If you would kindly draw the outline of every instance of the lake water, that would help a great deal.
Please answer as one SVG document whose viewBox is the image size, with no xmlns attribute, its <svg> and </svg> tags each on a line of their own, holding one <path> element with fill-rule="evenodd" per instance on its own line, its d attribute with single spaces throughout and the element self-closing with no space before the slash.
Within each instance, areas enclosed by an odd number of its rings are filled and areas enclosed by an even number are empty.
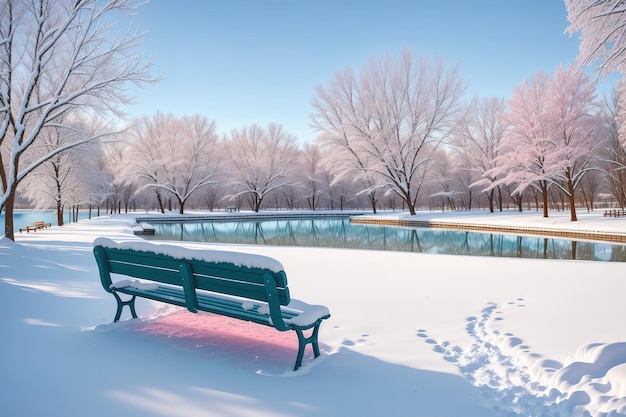
<svg viewBox="0 0 626 417">
<path fill-rule="evenodd" d="M 21 227 L 31 226 L 36 221 L 43 221 L 46 223 L 50 223 L 53 225 L 57 225 L 56 210 L 15 210 L 13 218 L 14 220 L 14 229 L 18 234 L 20 226 Z M 80 210 L 78 216 L 79 220 L 86 219 L 89 217 L 88 210 Z M 64 220 L 67 224 L 71 222 L 71 211 L 69 211 L 64 214 Z M 2 229 L 0 235 L 4 234 L 4 223 L 5 217 L 4 213 L 0 215 L 0 220 Z M 92 212 L 92 217 L 95 217 L 96 211 Z"/>
<path fill-rule="evenodd" d="M 204 242 L 288 246 L 302 246 L 399 251 L 439 254 L 556 259 L 567 259 L 626 262 L 626 245 L 547 238 L 532 236 L 520 236 L 429 228 L 417 228 L 375 225 L 352 224 L 348 218 L 301 218 L 299 219 L 269 219 L 249 221 L 157 222 L 149 221 L 155 228 L 155 236 L 144 236 L 151 239 Z"/>
</svg>

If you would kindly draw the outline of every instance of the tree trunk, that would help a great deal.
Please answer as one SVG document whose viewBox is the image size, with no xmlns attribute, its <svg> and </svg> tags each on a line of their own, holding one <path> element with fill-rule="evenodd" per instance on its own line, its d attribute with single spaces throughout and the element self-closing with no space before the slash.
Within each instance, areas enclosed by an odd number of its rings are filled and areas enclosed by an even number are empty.
<svg viewBox="0 0 626 417">
<path fill-rule="evenodd" d="M 13 186 L 6 200 L 5 205 L 5 237 L 13 241 L 14 241 L 14 224 L 13 219 L 14 205 L 16 186 Z"/>
<path fill-rule="evenodd" d="M 369 194 L 369 197 L 372 208 L 373 213 L 375 214 L 377 213 L 376 202 L 376 197 L 371 194 Z"/>
<path fill-rule="evenodd" d="M 543 202 L 543 217 L 546 218 L 548 217 L 548 199 L 547 182 L 545 181 L 541 181 L 541 190 Z"/>
<path fill-rule="evenodd" d="M 489 205 L 489 209 L 490 213 L 493 213 L 494 211 L 494 189 L 492 188 L 487 194 Z"/>
<path fill-rule="evenodd" d="M 566 171 L 567 184 L 568 188 L 568 193 L 570 212 L 570 217 L 572 222 L 577 221 L 575 202 L 574 187 L 571 178 L 570 170 L 568 168 Z"/>
<path fill-rule="evenodd" d="M 414 205 L 409 192 L 408 191 L 402 196 L 408 207 L 410 215 L 415 215 L 416 213 Z"/>
<path fill-rule="evenodd" d="M 166 213 L 165 212 L 165 210 L 163 202 L 160 194 L 158 190 L 157 189 L 156 194 L 157 200 L 159 209 L 162 214 Z"/>
<path fill-rule="evenodd" d="M 57 225 L 59 226 L 63 226 L 64 222 L 63 215 L 63 209 L 60 201 L 57 201 L 56 214 L 57 212 Z"/>
</svg>

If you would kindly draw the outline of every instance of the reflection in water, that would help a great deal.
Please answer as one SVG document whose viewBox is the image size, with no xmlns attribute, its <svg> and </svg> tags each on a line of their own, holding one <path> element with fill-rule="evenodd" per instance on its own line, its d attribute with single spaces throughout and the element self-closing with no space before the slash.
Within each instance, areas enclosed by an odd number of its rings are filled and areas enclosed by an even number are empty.
<svg viewBox="0 0 626 417">
<path fill-rule="evenodd" d="M 507 235 L 439 229 L 355 224 L 350 223 L 349 218 L 309 218 L 307 219 L 272 219 L 248 221 L 178 222 L 151 222 L 156 231 L 153 239 L 224 243 L 254 244 L 284 246 L 306 246 L 418 252 L 424 253 L 506 257 L 611 261 L 626 262 L 626 245 L 565 240 L 539 237 Z"/>
</svg>

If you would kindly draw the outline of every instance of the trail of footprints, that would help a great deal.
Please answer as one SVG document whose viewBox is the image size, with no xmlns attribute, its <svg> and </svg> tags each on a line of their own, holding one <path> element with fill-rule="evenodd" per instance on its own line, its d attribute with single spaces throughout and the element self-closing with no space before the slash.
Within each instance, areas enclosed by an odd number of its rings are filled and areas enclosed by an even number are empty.
<svg viewBox="0 0 626 417">
<path fill-rule="evenodd" d="M 502 333 L 490 325 L 503 319 L 501 306 L 492 303 L 483 309 L 479 317 L 471 316 L 467 318 L 466 330 L 473 340 L 471 346 L 465 349 L 445 341 L 440 342 L 429 336 L 426 329 L 418 329 L 416 335 L 426 343 L 433 346 L 434 351 L 441 354 L 445 360 L 456 365 L 466 379 L 474 385 L 480 388 L 486 401 L 498 412 L 508 416 L 540 417 L 561 416 L 559 409 L 554 403 L 554 398 L 545 396 L 546 388 L 532 381 L 527 366 L 516 361 L 510 354 L 514 351 L 520 351 L 529 354 L 529 347 L 523 344 L 522 340 L 510 333 Z M 504 308 L 525 306 L 523 297 L 508 303 Z"/>
</svg>

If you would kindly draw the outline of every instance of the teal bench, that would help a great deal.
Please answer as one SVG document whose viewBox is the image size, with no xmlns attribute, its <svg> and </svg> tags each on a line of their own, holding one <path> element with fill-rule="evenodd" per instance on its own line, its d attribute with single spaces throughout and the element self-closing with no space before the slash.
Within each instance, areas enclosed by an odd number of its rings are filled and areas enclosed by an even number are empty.
<svg viewBox="0 0 626 417">
<path fill-rule="evenodd" d="M 318 333 L 322 321 L 330 317 L 329 310 L 323 306 L 310 305 L 291 299 L 286 276 L 282 266 L 277 260 L 264 256 L 223 251 L 189 249 L 181 246 L 155 244 L 144 241 L 131 241 L 118 243 L 106 238 L 99 238 L 94 241 L 94 254 L 99 270 L 101 282 L 106 291 L 113 294 L 117 302 L 117 310 L 114 321 L 119 321 L 124 306 L 128 306 L 133 318 L 137 318 L 135 307 L 136 296 L 187 308 L 192 314 L 202 311 L 231 317 L 273 327 L 279 331 L 296 331 L 299 345 L 294 371 L 300 368 L 306 345 L 311 344 L 315 358 L 319 356 Z M 111 274 L 136 278 L 142 281 L 124 279 L 114 283 Z M 120 293 L 131 297 L 123 301 Z"/>
</svg>

